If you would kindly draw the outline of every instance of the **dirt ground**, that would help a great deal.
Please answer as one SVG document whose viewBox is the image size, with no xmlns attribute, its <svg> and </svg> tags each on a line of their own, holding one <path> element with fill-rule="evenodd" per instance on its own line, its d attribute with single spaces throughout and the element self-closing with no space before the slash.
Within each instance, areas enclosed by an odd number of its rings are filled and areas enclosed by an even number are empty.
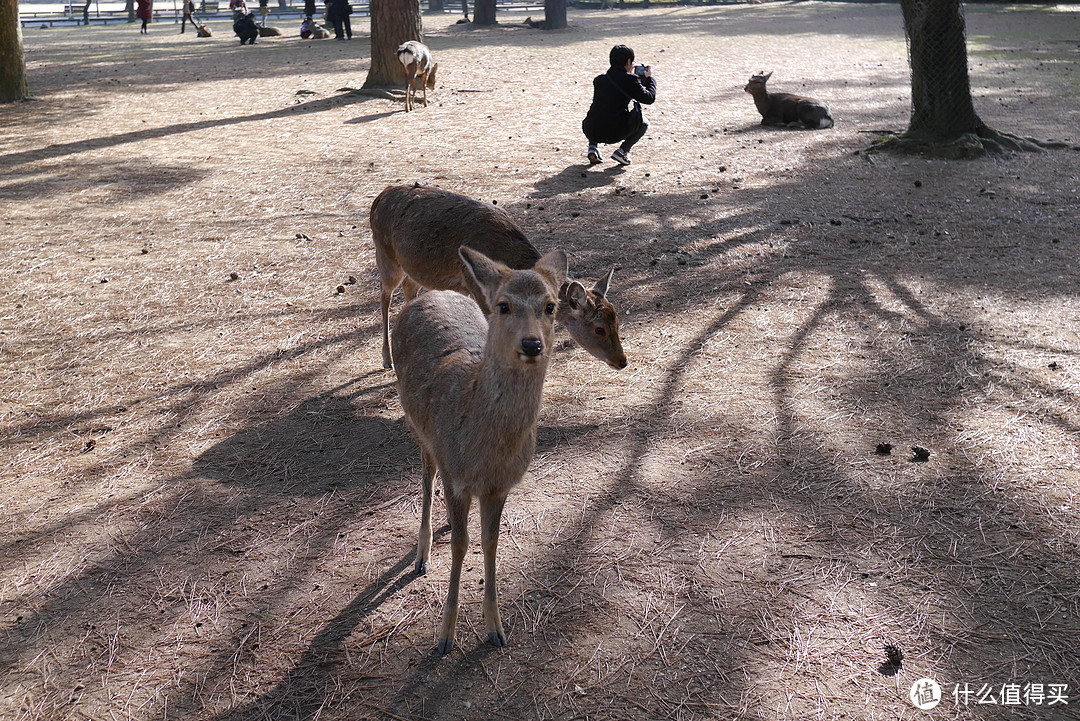
<svg viewBox="0 0 1080 721">
<path fill-rule="evenodd" d="M 519 26 L 524 17 L 506 13 L 492 30 L 453 24 L 455 15 L 424 18 L 441 75 L 428 107 L 406 115 L 402 101 L 358 96 L 370 58 L 366 22 L 350 43 L 275 38 L 242 48 L 223 22 L 208 41 L 159 23 L 144 38 L 134 26 L 24 31 L 32 101 L 0 107 L 0 436 L 0 719 L 917 719 L 1080 719 L 1080 458 L 1080 266 L 1076 263 L 1080 154 L 1066 149 L 957 163 L 861 153 L 879 130 L 905 128 L 911 92 L 898 5 L 802 3 L 570 13 L 570 30 L 549 33 Z M 403 422 L 392 373 L 381 369 L 376 279 L 367 216 L 372 198 L 389 183 L 434 183 L 505 207 L 541 249 L 567 249 L 575 275 L 592 280 L 616 266 L 610 297 L 620 311 L 629 367 L 616 372 L 564 341 L 548 376 L 536 461 L 505 507 L 498 585 L 510 647 L 490 648 L 483 634 L 477 513 L 464 579 L 457 649 L 442 658 L 433 649 L 449 568 L 448 532 L 438 529 L 429 576 L 411 573 L 419 520 L 419 453 Z M 995 128 L 1080 143 L 1080 13 L 1054 9 L 969 7 L 969 56 L 977 110 Z M 586 166 L 580 124 L 610 46 L 625 40 L 655 69 L 660 93 L 630 167 Z M 771 87 L 813 95 L 830 104 L 837 127 L 815 132 L 762 128 L 743 84 L 758 69 L 774 70 Z M 915 709 L 908 691 L 923 676 L 937 680 L 945 698 L 934 712 Z M 887 663 L 887 644 L 903 652 L 901 667 Z"/>
</svg>

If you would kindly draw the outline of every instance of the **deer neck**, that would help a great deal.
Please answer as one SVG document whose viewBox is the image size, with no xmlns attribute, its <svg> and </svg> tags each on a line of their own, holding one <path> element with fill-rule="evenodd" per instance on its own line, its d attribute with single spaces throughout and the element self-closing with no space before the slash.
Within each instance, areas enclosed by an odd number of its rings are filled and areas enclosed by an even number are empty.
<svg viewBox="0 0 1080 721">
<path fill-rule="evenodd" d="M 508 367 L 489 357 L 485 357 L 478 370 L 472 391 L 473 418 L 476 424 L 488 427 L 492 433 L 500 437 L 526 436 L 535 429 L 542 399 L 542 391 L 548 363 L 546 359 L 537 364 L 526 366 L 517 362 Z"/>
<path fill-rule="evenodd" d="M 766 89 L 762 88 L 759 90 L 755 90 L 751 93 L 756 107 L 760 114 L 764 116 L 768 114 L 770 108 L 769 95 Z"/>
</svg>

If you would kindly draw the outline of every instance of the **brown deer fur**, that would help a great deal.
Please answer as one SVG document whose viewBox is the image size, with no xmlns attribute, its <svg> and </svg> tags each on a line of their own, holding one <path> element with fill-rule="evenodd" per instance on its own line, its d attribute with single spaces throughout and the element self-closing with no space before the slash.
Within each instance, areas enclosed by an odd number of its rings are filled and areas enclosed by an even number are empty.
<svg viewBox="0 0 1080 721">
<path fill-rule="evenodd" d="M 406 80 L 406 112 L 411 111 L 415 104 L 415 94 L 418 88 L 423 88 L 423 106 L 427 106 L 426 92 L 429 88 L 434 90 L 438 63 L 433 63 L 430 50 L 426 45 L 417 41 L 407 41 L 397 48 L 396 54 L 405 70 Z"/>
<path fill-rule="evenodd" d="M 766 88 L 766 83 L 772 74 L 763 72 L 752 76 L 744 90 L 752 95 L 757 109 L 762 116 L 762 125 L 782 125 L 791 126 L 800 125 L 812 129 L 821 129 L 833 127 L 833 121 L 825 104 L 813 99 L 787 93 L 769 93 Z"/>
<path fill-rule="evenodd" d="M 432 291 L 409 302 L 400 313 L 392 336 L 400 398 L 408 427 L 421 448 L 423 500 L 415 569 L 419 575 L 428 571 L 432 540 L 431 517 L 434 475 L 440 474 L 451 530 L 451 566 L 449 588 L 438 635 L 438 651 L 446 654 L 454 646 L 461 572 L 469 541 L 467 522 L 473 497 L 478 499 L 485 573 L 483 611 L 488 639 L 496 646 L 506 646 L 506 637 L 499 614 L 495 573 L 496 552 L 502 510 L 509 491 L 521 480 L 535 452 L 537 424 L 544 380 L 551 357 L 557 292 L 566 275 L 567 259 L 563 251 L 554 251 L 540 258 L 530 270 L 513 270 L 463 245 L 458 251 L 463 270 L 493 312 L 486 319 L 474 299 L 449 291 Z"/>
<path fill-rule="evenodd" d="M 421 288 L 453 290 L 473 296 L 487 313 L 484 297 L 469 285 L 458 258 L 458 246 L 465 245 L 515 269 L 530 269 L 541 255 L 506 212 L 492 205 L 435 187 L 399 185 L 387 187 L 372 201 L 370 223 L 380 278 L 383 333 L 383 366 L 392 367 L 389 339 L 389 309 L 394 291 L 401 284 L 407 300 L 415 297 Z M 616 310 L 606 297 L 613 271 L 589 290 L 579 281 L 570 281 L 560 290 L 557 320 L 585 350 L 614 368 L 623 368 L 628 364 L 621 345 Z"/>
</svg>

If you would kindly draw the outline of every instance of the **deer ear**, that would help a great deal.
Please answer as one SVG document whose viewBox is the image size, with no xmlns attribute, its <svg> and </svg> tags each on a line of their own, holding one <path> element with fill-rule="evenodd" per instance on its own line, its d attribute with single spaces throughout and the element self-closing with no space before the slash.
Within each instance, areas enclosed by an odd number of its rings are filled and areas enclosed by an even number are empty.
<svg viewBox="0 0 1080 721">
<path fill-rule="evenodd" d="M 614 272 L 615 267 L 612 267 L 606 277 L 596 283 L 592 288 L 592 292 L 601 298 L 605 298 Z"/>
<path fill-rule="evenodd" d="M 771 76 L 773 73 L 773 71 L 768 72 L 770 73 L 764 75 L 763 78 L 763 82 L 767 81 Z"/>
<path fill-rule="evenodd" d="M 463 245 L 459 247 L 459 255 L 467 279 L 472 281 L 475 289 L 483 293 L 487 309 L 494 306 L 493 298 L 501 283 L 505 267 L 476 250 Z"/>
<path fill-rule="evenodd" d="M 577 310 L 586 306 L 588 299 L 588 293 L 583 285 L 577 281 L 573 281 L 568 284 L 565 295 L 571 308 Z"/>
<path fill-rule="evenodd" d="M 533 270 L 547 277 L 550 282 L 557 288 L 561 287 L 565 281 L 568 273 L 568 260 L 564 251 L 560 250 L 554 250 L 541 257 L 533 266 Z"/>
<path fill-rule="evenodd" d="M 438 67 L 438 63 L 435 63 L 428 74 L 427 79 L 427 85 L 429 89 L 434 89 L 435 83 L 436 74 Z"/>
</svg>

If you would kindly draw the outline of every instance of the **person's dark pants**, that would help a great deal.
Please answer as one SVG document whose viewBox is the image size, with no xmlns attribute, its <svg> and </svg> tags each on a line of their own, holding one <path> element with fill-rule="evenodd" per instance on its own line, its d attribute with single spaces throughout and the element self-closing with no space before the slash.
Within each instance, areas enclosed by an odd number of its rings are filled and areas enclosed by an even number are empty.
<svg viewBox="0 0 1080 721">
<path fill-rule="evenodd" d="M 645 134 L 650 126 L 643 119 L 640 123 L 630 129 L 622 141 L 620 146 L 624 152 L 629 153 L 631 149 Z M 590 145 L 598 145 L 606 141 L 601 141 L 589 136 L 589 133 L 584 131 L 584 122 L 583 129 Z"/>
<path fill-rule="evenodd" d="M 352 36 L 351 22 L 347 14 L 340 14 L 333 13 L 328 18 L 332 24 L 335 32 L 335 39 L 340 40 L 344 40 L 347 36 L 350 40 Z"/>
<path fill-rule="evenodd" d="M 630 133 L 623 141 L 620 146 L 624 152 L 629 153 L 632 147 L 644 136 L 647 131 L 649 126 L 647 122 L 642 121 L 636 128 L 632 129 Z"/>
</svg>

